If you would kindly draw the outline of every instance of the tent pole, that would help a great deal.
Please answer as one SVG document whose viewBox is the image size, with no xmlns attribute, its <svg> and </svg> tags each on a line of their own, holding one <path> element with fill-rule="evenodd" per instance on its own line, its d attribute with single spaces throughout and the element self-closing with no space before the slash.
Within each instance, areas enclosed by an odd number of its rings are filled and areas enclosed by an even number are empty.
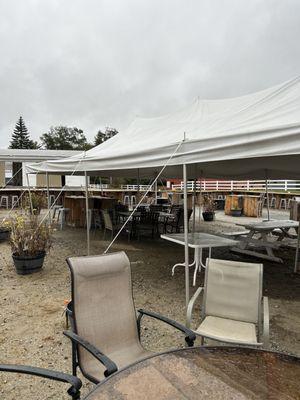
<svg viewBox="0 0 300 400">
<path fill-rule="evenodd" d="M 32 198 L 29 182 L 29 175 L 30 174 L 26 173 L 27 187 L 28 185 L 29 199 L 31 212 L 33 215 L 33 207 Z"/>
<path fill-rule="evenodd" d="M 297 273 L 298 271 L 298 266 L 299 252 L 300 236 L 300 226 L 298 227 L 297 236 L 297 240 L 296 251 L 295 258 L 294 273 Z M 300 222 L 299 223 L 300 225 Z"/>
<path fill-rule="evenodd" d="M 140 172 L 138 168 L 137 173 L 137 198 L 138 200 L 136 201 L 139 201 L 140 197 Z"/>
<path fill-rule="evenodd" d="M 199 225 L 201 221 L 201 217 L 202 203 L 202 172 L 201 170 L 200 181 L 200 185 L 199 200 Z"/>
<path fill-rule="evenodd" d="M 184 192 L 184 229 L 185 251 L 185 292 L 186 308 L 186 312 L 189 302 L 190 298 L 189 291 L 189 257 L 188 236 L 188 215 L 187 182 L 187 171 L 186 164 L 183 164 L 183 170 Z"/>
<path fill-rule="evenodd" d="M 155 204 L 157 204 L 157 196 L 158 192 L 157 179 L 155 182 Z"/>
<path fill-rule="evenodd" d="M 269 202 L 269 195 L 268 186 L 268 182 L 267 169 L 266 171 L 265 187 L 266 194 L 267 204 L 267 219 L 269 222 L 270 218 Z"/>
<path fill-rule="evenodd" d="M 88 194 L 88 178 L 86 170 L 85 172 L 85 193 L 86 211 L 86 217 L 87 241 L 87 255 L 90 255 L 90 239 L 89 214 Z"/>
<path fill-rule="evenodd" d="M 193 198 L 193 232 L 195 232 L 196 215 L 195 213 L 196 211 L 196 177 L 193 182 L 194 183 Z"/>
<path fill-rule="evenodd" d="M 46 173 L 46 177 L 47 193 L 47 197 L 48 213 L 49 221 L 49 225 L 51 225 L 51 219 L 50 208 L 51 206 L 50 201 L 49 184 L 49 175 L 47 171 Z"/>
</svg>

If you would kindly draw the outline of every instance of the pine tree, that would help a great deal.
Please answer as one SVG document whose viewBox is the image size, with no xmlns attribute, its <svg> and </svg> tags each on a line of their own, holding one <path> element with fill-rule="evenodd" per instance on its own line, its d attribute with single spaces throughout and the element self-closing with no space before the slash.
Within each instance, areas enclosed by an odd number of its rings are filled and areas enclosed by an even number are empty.
<svg viewBox="0 0 300 400">
<path fill-rule="evenodd" d="M 17 122 L 12 135 L 12 140 L 11 140 L 9 148 L 14 149 L 36 149 L 39 147 L 36 141 L 31 140 L 26 126 L 23 120 L 22 116 L 20 116 Z"/>
</svg>

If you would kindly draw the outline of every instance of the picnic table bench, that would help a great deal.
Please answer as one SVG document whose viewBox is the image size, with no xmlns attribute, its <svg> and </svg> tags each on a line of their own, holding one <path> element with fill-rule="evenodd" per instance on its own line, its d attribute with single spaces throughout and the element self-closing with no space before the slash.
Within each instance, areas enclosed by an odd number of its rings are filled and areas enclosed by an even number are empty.
<svg viewBox="0 0 300 400">
<path fill-rule="evenodd" d="M 272 220 L 256 223 L 237 223 L 236 225 L 242 226 L 247 229 L 249 233 L 246 235 L 241 235 L 239 239 L 239 244 L 231 249 L 232 251 L 273 261 L 283 264 L 283 260 L 279 257 L 275 256 L 273 250 L 277 249 L 283 245 L 283 239 L 287 238 L 291 239 L 292 235 L 288 232 L 292 228 L 297 230 L 299 226 L 299 222 L 290 220 Z M 275 231 L 277 235 L 272 235 Z M 257 234 L 257 238 L 253 236 Z"/>
</svg>

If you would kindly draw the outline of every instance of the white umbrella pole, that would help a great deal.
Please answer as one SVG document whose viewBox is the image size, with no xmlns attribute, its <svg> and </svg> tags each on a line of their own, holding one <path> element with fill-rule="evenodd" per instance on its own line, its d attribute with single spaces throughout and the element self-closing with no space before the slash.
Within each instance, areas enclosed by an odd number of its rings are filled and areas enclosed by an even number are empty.
<svg viewBox="0 0 300 400">
<path fill-rule="evenodd" d="M 157 204 L 157 198 L 158 192 L 157 179 L 155 182 L 155 204 Z"/>
<path fill-rule="evenodd" d="M 189 257 L 188 236 L 188 208 L 187 187 L 187 173 L 186 164 L 183 164 L 183 170 L 184 192 L 184 229 L 185 251 L 185 289 L 186 307 L 186 311 L 188 306 L 190 298 L 189 289 Z"/>
<path fill-rule="evenodd" d="M 85 192 L 86 210 L 86 221 L 87 239 L 87 255 L 91 254 L 90 253 L 90 242 L 89 217 L 89 212 L 88 195 L 88 178 L 86 170 L 85 172 Z"/>
<path fill-rule="evenodd" d="M 49 184 L 49 175 L 47 171 L 46 173 L 46 177 L 47 193 L 47 198 L 48 212 L 49 222 L 49 226 L 51 223 L 51 219 L 50 208 L 51 206 L 50 201 Z"/>
</svg>

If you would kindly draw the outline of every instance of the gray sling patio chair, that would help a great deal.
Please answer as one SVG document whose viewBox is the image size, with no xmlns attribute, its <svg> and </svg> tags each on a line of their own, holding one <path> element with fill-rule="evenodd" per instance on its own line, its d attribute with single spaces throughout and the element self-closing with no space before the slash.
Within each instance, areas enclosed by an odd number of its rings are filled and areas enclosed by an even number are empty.
<svg viewBox="0 0 300 400">
<path fill-rule="evenodd" d="M 114 236 L 121 228 L 123 224 L 123 223 L 114 224 L 114 223 L 108 210 L 101 210 L 101 212 L 103 220 L 104 230 L 103 239 L 105 240 L 106 236 L 106 232 L 109 231 L 111 232 L 111 240 L 112 240 Z M 134 216 L 130 222 L 129 220 L 124 228 L 123 227 L 122 233 L 126 234 L 129 242 L 132 235 L 134 225 L 133 223 L 135 219 Z"/>
<path fill-rule="evenodd" d="M 189 346 L 193 346 L 196 337 L 194 333 L 181 324 L 153 312 L 138 309 L 139 316 L 137 317 L 132 294 L 131 272 L 129 259 L 124 252 L 118 252 L 97 256 L 77 257 L 66 259 L 71 271 L 72 293 L 72 302 L 67 309 L 67 314 L 70 321 L 71 330 L 63 333 L 72 340 L 72 358 L 73 374 L 75 375 L 78 366 L 85 377 L 94 383 L 98 383 L 101 379 L 110 375 L 118 370 L 152 354 L 142 347 L 140 340 L 140 325 L 142 316 L 146 315 L 155 318 L 168 324 L 184 333 L 186 342 Z"/>
<path fill-rule="evenodd" d="M 211 259 L 207 259 L 204 288 L 200 287 L 189 302 L 187 319 L 189 328 L 191 324 L 192 313 L 195 302 L 201 293 L 203 294 L 202 311 L 202 321 L 199 326 L 194 332 L 202 337 L 202 344 L 205 337 L 206 338 L 227 343 L 233 343 L 239 345 L 263 346 L 267 347 L 269 340 L 269 321 L 268 298 L 262 296 L 263 268 L 263 264 L 248 263 L 224 260 Z"/>
<path fill-rule="evenodd" d="M 71 396 L 73 400 L 80 400 L 80 390 L 82 383 L 80 379 L 72 375 L 52 370 L 41 368 L 29 366 L 22 365 L 4 364 L 0 364 L 0 371 L 5 372 L 31 375 L 57 381 L 68 383 L 72 386 L 67 391 L 70 396 Z M 45 397 L 49 398 L 48 393 L 44 393 Z"/>
</svg>

